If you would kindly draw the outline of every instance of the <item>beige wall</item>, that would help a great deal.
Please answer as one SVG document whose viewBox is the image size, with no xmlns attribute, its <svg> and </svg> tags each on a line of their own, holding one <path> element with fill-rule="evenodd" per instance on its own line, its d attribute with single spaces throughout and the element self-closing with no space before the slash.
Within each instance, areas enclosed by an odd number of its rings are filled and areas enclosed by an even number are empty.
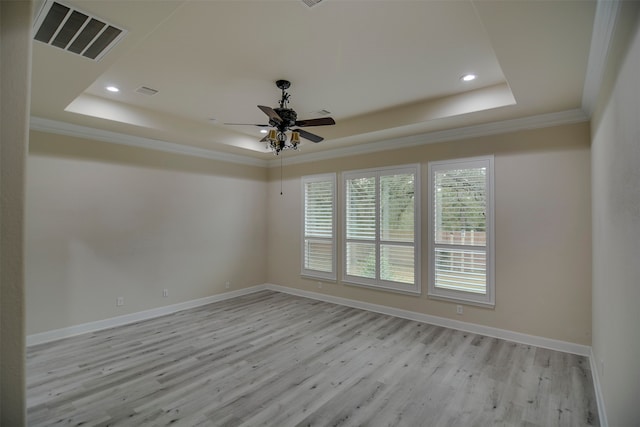
<svg viewBox="0 0 640 427">
<path fill-rule="evenodd" d="M 591 245 L 589 124 L 572 125 L 394 150 L 289 166 L 284 167 L 284 195 L 280 195 L 280 169 L 274 168 L 270 170 L 268 239 L 269 245 L 268 279 L 270 283 L 414 311 L 534 335 L 586 345 L 591 344 Z M 300 278 L 301 200 L 300 176 L 305 175 L 411 163 L 421 163 L 422 193 L 422 296 L 416 297 L 340 284 L 324 284 L 322 289 L 317 289 L 316 281 Z M 427 232 L 426 213 L 427 163 L 432 160 L 495 154 L 496 250 L 496 309 L 467 306 L 462 316 L 455 315 L 455 304 L 427 299 Z M 339 190 L 339 210 L 342 205 L 342 191 Z M 338 213 L 338 227 L 340 231 L 342 217 Z M 342 274 L 339 261 L 338 278 Z"/>
<path fill-rule="evenodd" d="M 264 168 L 233 164 L 32 131 L 28 164 L 26 210 L 26 315 L 27 335 L 150 309 L 225 292 L 225 281 L 231 281 L 230 290 L 264 283 L 266 275 L 266 172 Z M 125 297 L 125 306 L 116 307 L 116 297 Z M 169 298 L 162 298 L 163 289 L 169 289 Z"/>
<path fill-rule="evenodd" d="M 25 425 L 25 395 L 24 276 L 24 198 L 25 166 L 27 154 L 31 64 L 31 19 L 32 1 L 12 2 L 0 1 L 0 140 L 0 345 L 0 425 L 19 427 Z"/>
<path fill-rule="evenodd" d="M 284 195 L 280 196 L 280 170 L 235 165 L 32 131 L 27 184 L 27 334 L 32 334 L 158 307 L 224 292 L 224 283 L 231 280 L 232 290 L 266 282 L 316 291 L 315 282 L 300 278 L 301 175 L 418 162 L 422 164 L 422 191 L 426 192 L 426 165 L 429 160 L 495 154 L 496 199 L 496 309 L 467 306 L 463 316 L 455 315 L 455 304 L 426 298 L 426 232 L 423 236 L 423 296 L 417 297 L 329 283 L 320 292 L 574 343 L 590 345 L 591 303 L 591 282 L 589 126 L 585 123 L 402 149 L 284 167 Z M 422 229 L 426 231 L 426 197 L 422 198 L 423 218 Z M 116 307 L 115 298 L 125 297 L 125 307 Z M 169 289 L 170 298 L 161 298 L 164 288 Z"/>
<path fill-rule="evenodd" d="M 605 81 L 597 111 L 592 120 L 593 255 L 593 349 L 608 419 L 610 426 L 637 426 L 640 419 L 640 332 L 640 311 L 638 307 L 640 300 L 640 148 L 640 85 L 637 80 L 640 73 L 640 3 L 626 2 L 622 7 L 609 63 L 611 67 Z"/>
</svg>

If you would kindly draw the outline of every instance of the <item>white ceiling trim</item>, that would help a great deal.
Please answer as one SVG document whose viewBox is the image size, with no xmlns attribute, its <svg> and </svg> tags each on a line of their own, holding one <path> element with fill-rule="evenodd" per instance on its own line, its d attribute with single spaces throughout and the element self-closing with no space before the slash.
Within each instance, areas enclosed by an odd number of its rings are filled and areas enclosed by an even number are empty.
<svg viewBox="0 0 640 427">
<path fill-rule="evenodd" d="M 268 166 L 268 161 L 254 158 L 211 150 L 164 141 L 128 135 L 120 133 L 98 129 L 32 116 L 30 122 L 30 129 L 37 131 L 96 140 L 104 142 L 162 151 L 170 153 L 190 156 L 222 161 L 239 164 L 264 167 Z"/>
<path fill-rule="evenodd" d="M 496 122 L 440 131 L 431 132 L 407 137 L 383 140 L 367 144 L 335 149 L 329 151 L 299 155 L 283 159 L 283 163 L 289 165 L 324 160 L 353 155 L 411 147 L 422 145 L 474 138 L 524 130 L 528 130 L 563 125 L 588 121 L 589 117 L 580 109 L 570 110 Z M 269 161 L 269 167 L 280 167 L 279 158 Z"/>
<path fill-rule="evenodd" d="M 589 117 L 593 114 L 602 81 L 604 77 L 606 65 L 615 27 L 620 9 L 620 4 L 619 0 L 598 0 L 595 13 L 588 61 L 582 98 L 582 108 Z"/>
<path fill-rule="evenodd" d="M 499 134 L 523 130 L 534 129 L 588 121 L 589 117 L 580 109 L 570 110 L 459 128 L 433 132 L 401 138 L 382 140 L 367 144 L 330 150 L 325 152 L 302 154 L 282 159 L 285 164 L 297 164 L 330 159 L 347 156 L 423 145 Z M 270 160 L 264 160 L 158 140 L 134 136 L 31 116 L 30 126 L 32 130 L 96 140 L 104 142 L 162 151 L 172 153 L 253 166 L 275 167 L 280 165 L 280 156 Z"/>
</svg>

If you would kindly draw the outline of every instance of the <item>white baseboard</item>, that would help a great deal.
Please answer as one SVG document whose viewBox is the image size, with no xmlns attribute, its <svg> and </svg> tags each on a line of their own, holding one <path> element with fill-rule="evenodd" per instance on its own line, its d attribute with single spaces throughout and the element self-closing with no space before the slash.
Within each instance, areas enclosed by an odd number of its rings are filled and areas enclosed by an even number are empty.
<svg viewBox="0 0 640 427">
<path fill-rule="evenodd" d="M 592 347 L 568 342 L 501 329 L 424 314 L 366 302 L 339 297 L 272 284 L 265 284 L 266 289 L 270 290 L 337 304 L 421 322 L 463 331 L 507 340 L 520 343 L 578 355 L 588 357 L 591 368 L 594 390 L 597 403 L 600 425 L 604 427 L 608 427 L 608 425 L 596 360 Z"/>
<path fill-rule="evenodd" d="M 318 293 L 272 284 L 266 284 L 266 289 L 342 305 L 366 310 L 430 324 L 507 340 L 520 343 L 589 357 L 591 347 L 573 343 L 501 329 L 430 315 L 415 312 L 401 309 Z"/>
<path fill-rule="evenodd" d="M 597 360 L 593 352 L 593 348 L 591 348 L 589 359 L 591 368 L 596 400 L 599 415 L 600 427 L 608 427 L 608 423 L 606 413 L 603 396 L 602 394 Z"/>
<path fill-rule="evenodd" d="M 251 287 L 232 291 L 161 307 L 102 320 L 90 322 L 30 335 L 26 336 L 26 345 L 29 346 L 40 344 L 82 334 L 124 325 L 161 316 L 196 307 L 237 297 L 260 291 L 266 289 L 265 285 L 257 285 Z"/>
<path fill-rule="evenodd" d="M 339 297 L 272 284 L 264 284 L 242 289 L 135 313 L 30 335 L 26 336 L 26 345 L 31 346 L 82 334 L 124 325 L 165 315 L 265 290 L 275 291 L 370 311 L 477 334 L 498 338 L 529 345 L 585 356 L 589 358 L 592 374 L 600 422 L 601 427 L 608 427 L 603 397 L 601 391 L 596 359 L 590 346 L 583 345 L 506 330 L 435 316 Z"/>
<path fill-rule="evenodd" d="M 529 345 L 561 351 L 592 358 L 591 347 L 583 345 L 547 338 L 471 323 L 370 303 L 308 291 L 272 284 L 264 284 L 166 306 L 129 314 L 30 335 L 25 338 L 28 346 L 44 343 L 85 333 L 93 332 L 161 316 L 196 307 L 245 295 L 266 289 L 328 302 L 435 325 L 507 340 Z M 592 359 L 591 363 L 596 364 Z"/>
</svg>

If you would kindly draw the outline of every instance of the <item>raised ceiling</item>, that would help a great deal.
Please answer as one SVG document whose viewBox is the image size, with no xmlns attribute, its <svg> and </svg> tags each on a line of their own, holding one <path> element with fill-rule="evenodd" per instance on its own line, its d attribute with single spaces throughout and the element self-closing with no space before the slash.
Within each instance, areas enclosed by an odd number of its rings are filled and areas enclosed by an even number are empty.
<svg viewBox="0 0 640 427">
<path fill-rule="evenodd" d="M 595 1 L 484 1 L 324 0 L 311 7 L 301 0 L 264 1 L 58 1 L 126 30 L 124 38 L 98 62 L 34 40 L 33 49 L 32 117 L 195 148 L 261 159 L 273 158 L 260 141 L 259 127 L 223 125 L 227 122 L 267 123 L 257 104 L 276 107 L 280 94 L 274 83 L 278 79 L 291 80 L 291 105 L 302 119 L 320 117 L 322 109 L 330 112 L 338 125 L 311 129 L 326 139 L 318 145 L 304 140 L 301 155 L 404 137 L 550 113 L 572 111 L 581 107 L 596 6 Z M 466 84 L 459 77 L 472 72 L 479 78 Z M 152 96 L 139 93 L 140 86 L 159 91 Z M 117 94 L 104 90 L 109 84 L 121 88 Z"/>
</svg>

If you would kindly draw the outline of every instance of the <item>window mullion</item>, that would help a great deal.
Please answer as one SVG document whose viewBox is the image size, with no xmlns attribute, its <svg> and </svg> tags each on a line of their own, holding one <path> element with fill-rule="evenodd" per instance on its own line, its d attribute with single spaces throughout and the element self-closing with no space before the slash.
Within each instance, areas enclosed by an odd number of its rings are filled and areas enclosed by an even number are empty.
<svg viewBox="0 0 640 427">
<path fill-rule="evenodd" d="M 380 240 L 379 244 L 380 246 L 385 245 L 401 246 L 408 247 L 413 247 L 415 246 L 413 242 L 394 241 L 388 240 Z M 483 248 L 481 247 L 475 247 L 478 248 Z"/>
<path fill-rule="evenodd" d="M 487 247 L 484 245 L 473 245 L 453 244 L 449 244 L 437 243 L 437 242 L 432 245 L 437 248 L 447 249 L 458 250 L 470 249 L 477 250 L 483 250 Z"/>
</svg>

